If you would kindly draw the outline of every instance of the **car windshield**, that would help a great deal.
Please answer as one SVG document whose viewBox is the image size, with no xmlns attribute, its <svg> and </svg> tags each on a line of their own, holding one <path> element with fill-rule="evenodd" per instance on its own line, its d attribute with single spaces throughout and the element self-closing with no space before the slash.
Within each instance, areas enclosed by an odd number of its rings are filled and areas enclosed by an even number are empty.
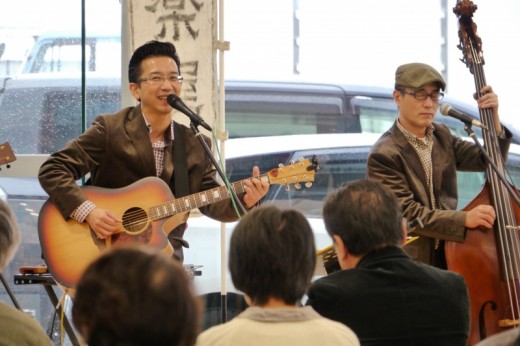
<svg viewBox="0 0 520 346">
<path fill-rule="evenodd" d="M 268 155 L 261 155 L 227 160 L 228 179 L 232 182 L 250 178 L 252 165 L 258 165 L 261 172 L 266 172 L 281 163 L 288 164 L 292 161 L 296 162 L 301 158 L 309 158 L 316 157 L 319 167 L 315 175 L 315 180 L 311 187 L 307 188 L 303 182 L 298 190 L 294 185 L 285 186 L 272 185 L 264 200 L 283 208 L 296 208 L 308 217 L 321 217 L 321 212 L 323 201 L 326 195 L 345 182 L 364 178 L 366 170 L 366 160 L 368 155 L 369 147 L 353 147 L 349 148 L 331 148 L 315 150 L 306 150 Z"/>
<path fill-rule="evenodd" d="M 266 172 L 276 167 L 280 164 L 288 165 L 302 158 L 315 158 L 320 168 L 315 172 L 314 181 L 311 187 L 306 187 L 303 182 L 298 190 L 294 185 L 285 186 L 273 184 L 264 198 L 264 203 L 272 203 L 283 208 L 294 208 L 300 211 L 309 218 L 321 218 L 323 202 L 327 195 L 343 184 L 366 177 L 366 164 L 371 145 L 361 145 L 357 143 L 361 137 L 345 135 L 339 139 L 346 143 L 341 146 L 333 145 L 329 147 L 322 146 L 317 149 L 289 150 L 272 153 L 268 152 L 231 158 L 226 161 L 227 176 L 230 182 L 248 179 L 251 174 L 251 167 L 255 165 L 259 166 L 261 172 Z M 485 182 L 485 174 L 481 172 L 457 172 L 457 179 L 459 195 L 458 209 L 462 209 L 475 198 Z M 512 145 L 506 169 L 507 178 L 517 187 L 520 183 L 520 148 L 516 145 Z M 326 142 L 330 135 L 309 136 L 309 144 L 317 141 Z M 277 142 L 281 137 L 271 137 L 267 140 Z M 234 143 L 230 143 L 231 148 Z M 307 145 L 311 148 L 312 144 Z"/>
</svg>

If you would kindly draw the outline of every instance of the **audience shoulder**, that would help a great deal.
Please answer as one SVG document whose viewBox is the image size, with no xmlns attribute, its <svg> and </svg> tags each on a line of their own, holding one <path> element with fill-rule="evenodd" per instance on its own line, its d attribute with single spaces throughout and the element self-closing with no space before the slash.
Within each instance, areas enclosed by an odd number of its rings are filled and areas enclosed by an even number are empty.
<svg viewBox="0 0 520 346">
<path fill-rule="evenodd" d="M 322 325 L 325 330 L 324 339 L 323 345 L 330 345 L 328 344 L 351 346 L 359 346 L 360 342 L 357 336 L 352 329 L 351 329 L 344 324 L 324 317 L 320 318 L 320 320 Z"/>
<path fill-rule="evenodd" d="M 240 317 L 237 316 L 232 320 L 226 323 L 214 326 L 204 331 L 197 336 L 196 346 L 222 346 L 229 345 L 234 335 L 233 331 L 241 329 Z"/>
<path fill-rule="evenodd" d="M 10 344 L 17 345 L 23 344 L 37 346 L 49 346 L 53 344 L 43 328 L 36 319 L 23 312 L 1 303 L 0 304 L 0 335 L 4 335 L 2 338 L 6 345 Z M 5 345 L 1 341 L 0 344 Z M 9 329 L 8 331 L 2 328 Z"/>
</svg>

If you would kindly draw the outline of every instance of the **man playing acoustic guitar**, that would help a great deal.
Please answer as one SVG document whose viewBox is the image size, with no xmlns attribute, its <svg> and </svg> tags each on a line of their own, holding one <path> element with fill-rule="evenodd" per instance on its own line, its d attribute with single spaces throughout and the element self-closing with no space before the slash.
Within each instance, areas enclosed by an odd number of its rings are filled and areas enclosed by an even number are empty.
<svg viewBox="0 0 520 346">
<path fill-rule="evenodd" d="M 125 221 L 114 209 L 92 200 L 75 181 L 90 174 L 87 185 L 113 189 L 126 187 L 147 177 L 157 177 L 166 183 L 167 189 L 177 197 L 196 193 L 217 187 L 216 171 L 198 139 L 189 128 L 174 121 L 172 115 L 172 108 L 166 100 L 170 94 L 180 95 L 182 80 L 179 57 L 173 44 L 166 42 L 151 41 L 136 49 L 129 63 L 129 88 L 134 98 L 139 102 L 138 106 L 123 108 L 117 113 L 97 116 L 90 128 L 59 151 L 51 155 L 41 167 L 39 173 L 40 183 L 63 218 L 67 221 L 71 218 L 79 223 L 88 223 L 94 241 L 103 240 L 114 242 L 114 237 L 125 236 L 120 230 Z M 247 209 L 254 207 L 268 190 L 269 183 L 257 178 L 259 170 L 255 165 L 252 179 L 243 181 L 243 193 L 238 195 Z M 203 214 L 223 222 L 235 221 L 239 216 L 229 199 L 219 200 L 199 208 Z M 182 247 L 188 244 L 182 239 L 186 226 L 187 215 L 177 224 L 168 225 L 169 229 L 164 230 L 174 250 L 174 255 L 183 260 Z M 153 191 L 144 189 L 143 193 L 137 195 L 136 204 Z M 210 145 L 210 139 L 204 136 L 204 140 Z M 139 236 L 147 241 L 151 236 Z M 129 197 L 122 193 L 121 200 Z"/>
</svg>

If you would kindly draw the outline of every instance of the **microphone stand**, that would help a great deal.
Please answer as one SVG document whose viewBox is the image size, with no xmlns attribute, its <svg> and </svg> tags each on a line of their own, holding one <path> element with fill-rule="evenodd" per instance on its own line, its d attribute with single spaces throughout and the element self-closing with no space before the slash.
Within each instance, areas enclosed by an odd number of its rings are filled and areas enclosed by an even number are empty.
<svg viewBox="0 0 520 346">
<path fill-rule="evenodd" d="M 226 177 L 222 170 L 221 170 L 220 166 L 214 157 L 211 150 L 202 136 L 197 126 L 201 124 L 195 124 L 191 120 L 190 125 L 193 132 L 203 147 L 207 155 L 211 160 L 218 173 L 222 180 L 226 183 L 227 181 Z M 224 323 L 227 321 L 227 293 L 225 294 L 221 291 L 221 322 Z M 236 194 L 235 190 L 230 186 L 226 185 L 230 191 L 231 196 L 238 205 L 242 212 L 242 214 L 246 214 L 247 210 L 246 209 Z M 223 250 L 221 257 L 225 255 Z M 226 280 L 225 276 L 222 280 Z M 222 257 L 222 263 L 224 260 Z"/>
<path fill-rule="evenodd" d="M 214 157 L 213 154 L 207 144 L 204 140 L 197 126 L 200 124 L 195 125 L 193 122 L 190 122 L 190 126 L 193 132 L 199 141 L 202 145 L 207 155 L 211 160 L 219 175 L 224 182 L 228 181 L 227 180 L 225 175 L 221 169 L 218 163 Z M 231 198 L 233 198 L 238 205 L 244 215 L 248 212 L 236 194 L 235 190 L 233 188 L 229 188 L 231 194 Z"/>
<path fill-rule="evenodd" d="M 515 201 L 518 206 L 520 206 L 520 200 L 518 196 L 512 188 L 507 180 L 500 172 L 496 165 L 491 159 L 487 151 L 481 144 L 475 134 L 471 126 L 471 123 L 464 122 L 465 126 L 464 128 L 468 134 L 470 136 L 486 158 L 486 159 L 501 181 L 511 196 Z"/>
</svg>

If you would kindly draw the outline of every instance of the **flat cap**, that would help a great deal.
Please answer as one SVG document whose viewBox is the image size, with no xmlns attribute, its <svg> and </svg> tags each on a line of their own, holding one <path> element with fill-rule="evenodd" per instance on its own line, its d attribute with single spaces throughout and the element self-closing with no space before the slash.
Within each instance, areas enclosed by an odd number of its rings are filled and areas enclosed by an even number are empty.
<svg viewBox="0 0 520 346">
<path fill-rule="evenodd" d="M 439 72 L 429 65 L 421 63 L 408 63 L 398 67 L 395 74 L 395 86 L 404 86 L 414 88 L 419 88 L 425 85 L 433 82 L 437 82 L 442 90 L 445 90 L 446 83 L 442 77 Z"/>
</svg>

